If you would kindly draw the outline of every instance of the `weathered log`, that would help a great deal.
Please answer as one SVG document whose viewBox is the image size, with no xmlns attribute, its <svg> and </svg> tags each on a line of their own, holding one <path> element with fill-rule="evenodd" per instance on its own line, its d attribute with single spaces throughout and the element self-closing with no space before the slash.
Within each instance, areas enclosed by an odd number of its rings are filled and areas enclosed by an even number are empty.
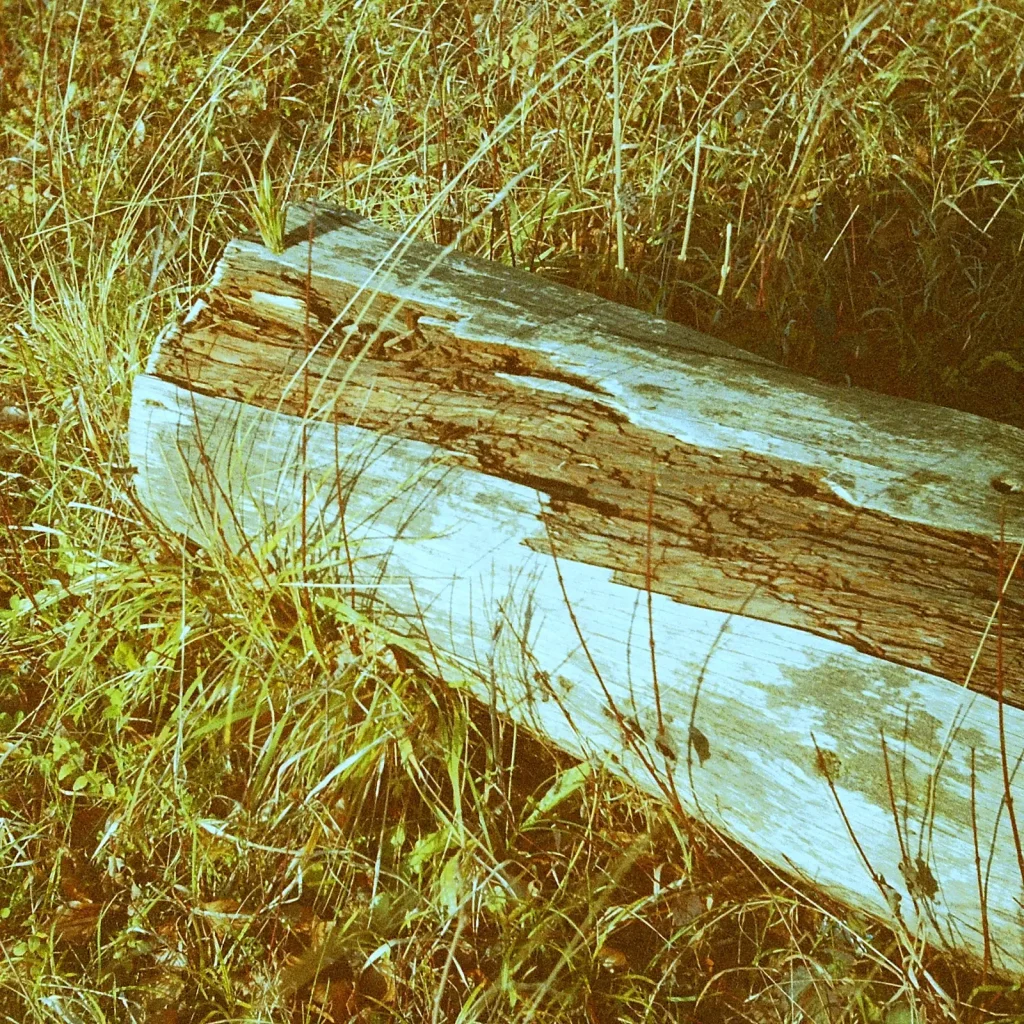
<svg viewBox="0 0 1024 1024">
<path fill-rule="evenodd" d="M 222 545 L 273 568 L 288 558 L 341 565 L 336 576 L 419 646 L 427 666 L 569 752 L 602 759 L 623 778 L 710 822 L 769 862 L 900 930 L 1024 975 L 1024 858 L 1014 836 L 1024 797 L 1017 771 L 1024 753 L 1024 609 L 1019 581 L 1003 585 L 1024 543 L 1024 432 L 963 413 L 815 383 L 696 332 L 526 274 L 393 235 L 350 213 L 305 207 L 292 210 L 288 248 L 278 256 L 249 240 L 229 243 L 207 293 L 182 324 L 165 331 L 134 391 L 129 440 L 140 498 L 167 526 L 208 547 Z"/>
</svg>

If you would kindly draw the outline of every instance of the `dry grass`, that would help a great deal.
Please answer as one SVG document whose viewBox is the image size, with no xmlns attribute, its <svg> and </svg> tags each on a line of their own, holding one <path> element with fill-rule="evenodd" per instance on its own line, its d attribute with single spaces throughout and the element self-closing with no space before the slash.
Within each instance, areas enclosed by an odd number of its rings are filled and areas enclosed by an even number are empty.
<svg viewBox="0 0 1024 1024">
<path fill-rule="evenodd" d="M 581 772 L 506 726 L 497 735 L 476 706 L 418 676 L 372 622 L 303 607 L 286 579 L 272 586 L 157 529 L 133 503 L 123 440 L 130 384 L 158 330 L 204 282 L 224 240 L 257 225 L 272 233 L 280 197 L 331 199 L 398 226 L 684 321 L 819 376 L 945 403 L 1024 424 L 1024 280 L 1018 268 L 1024 237 L 1024 20 L 1017 6 L 930 0 L 859 6 L 834 2 L 617 3 L 262 3 L 0 3 L 0 727 L 0 1015 L 15 1022 L 426 1021 L 885 1021 L 1022 1019 L 1017 990 L 935 958 L 924 975 L 887 932 L 778 883 L 740 854 L 599 775 Z"/>
</svg>

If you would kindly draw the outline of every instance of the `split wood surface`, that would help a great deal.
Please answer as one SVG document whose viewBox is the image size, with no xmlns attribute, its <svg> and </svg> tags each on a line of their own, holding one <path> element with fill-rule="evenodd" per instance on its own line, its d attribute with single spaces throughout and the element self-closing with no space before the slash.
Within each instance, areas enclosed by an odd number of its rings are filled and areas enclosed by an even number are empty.
<svg viewBox="0 0 1024 1024">
<path fill-rule="evenodd" d="M 601 759 L 625 779 L 704 819 L 784 871 L 884 920 L 910 939 L 920 937 L 1024 975 L 1024 856 L 1014 836 L 1024 798 L 1017 772 L 1024 746 L 1024 582 L 1007 578 L 1024 541 L 1024 431 L 966 414 L 815 383 L 704 335 L 528 274 L 394 235 L 350 213 L 316 206 L 292 209 L 287 249 L 279 255 L 244 239 L 230 242 L 204 298 L 162 337 L 134 391 L 129 440 L 141 499 L 165 524 L 205 547 L 225 547 L 282 574 L 300 564 L 319 583 L 337 581 L 421 649 L 425 665 L 571 753 Z"/>
</svg>

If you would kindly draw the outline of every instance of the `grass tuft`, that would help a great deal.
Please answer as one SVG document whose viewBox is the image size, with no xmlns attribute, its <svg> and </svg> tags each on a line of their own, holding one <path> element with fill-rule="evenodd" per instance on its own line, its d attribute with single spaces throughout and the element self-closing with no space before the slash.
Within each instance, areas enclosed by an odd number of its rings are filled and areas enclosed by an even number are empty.
<svg viewBox="0 0 1024 1024">
<path fill-rule="evenodd" d="M 258 178 L 250 172 L 252 191 L 247 207 L 249 213 L 260 235 L 261 241 L 273 253 L 278 254 L 283 252 L 287 209 L 287 194 L 280 194 L 274 183 L 269 163 L 269 159 L 277 134 L 271 136 L 263 153 Z"/>
</svg>

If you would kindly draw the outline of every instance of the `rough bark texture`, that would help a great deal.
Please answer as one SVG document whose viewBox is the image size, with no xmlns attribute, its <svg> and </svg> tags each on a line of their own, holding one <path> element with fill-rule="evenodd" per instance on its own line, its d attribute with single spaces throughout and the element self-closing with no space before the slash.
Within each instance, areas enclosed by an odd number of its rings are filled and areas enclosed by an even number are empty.
<svg viewBox="0 0 1024 1024">
<path fill-rule="evenodd" d="M 344 550 L 345 571 L 423 645 L 429 665 L 576 754 L 606 758 L 624 777 L 723 829 L 771 862 L 896 925 L 1024 973 L 1024 939 L 1018 902 L 1024 875 L 1005 802 L 1001 741 L 1014 769 L 1024 744 L 1024 606 L 1019 582 L 1011 582 L 996 617 L 1000 584 L 1024 540 L 1024 432 L 966 414 L 815 384 L 703 335 L 522 273 L 394 236 L 348 213 L 296 210 L 289 248 L 277 257 L 250 241 L 230 243 L 207 295 L 182 325 L 166 332 L 136 385 L 130 436 L 141 497 L 159 517 L 197 541 L 253 552 L 257 538 L 276 537 L 270 560 Z M 977 879 L 973 823 L 987 876 Z"/>
</svg>

